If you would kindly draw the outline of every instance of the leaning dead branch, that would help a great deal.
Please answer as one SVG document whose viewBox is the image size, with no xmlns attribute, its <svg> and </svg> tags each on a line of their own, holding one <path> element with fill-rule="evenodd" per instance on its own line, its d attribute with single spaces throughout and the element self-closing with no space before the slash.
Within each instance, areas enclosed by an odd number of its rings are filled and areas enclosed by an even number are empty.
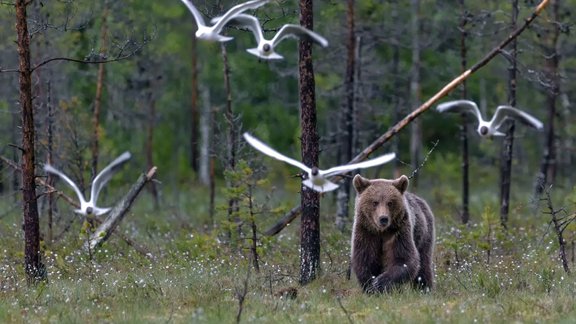
<svg viewBox="0 0 576 324">
<path fill-rule="evenodd" d="M 470 68 L 451 81 L 432 97 L 397 123 L 351 160 L 348 164 L 356 163 L 365 160 L 371 154 L 387 142 L 401 130 L 409 124 L 420 115 L 434 105 L 439 100 L 447 95 L 474 73 L 491 61 L 497 55 L 511 42 L 519 36 L 541 13 L 551 0 L 542 0 L 530 16 L 526 18 L 523 25 L 516 29 L 505 39 L 488 53 L 479 61 Z M 301 206 L 296 206 L 287 214 L 269 229 L 264 233 L 272 233 L 271 235 L 277 234 L 300 214 L 301 210 Z"/>
<path fill-rule="evenodd" d="M 90 247 L 85 246 L 86 249 L 94 249 L 102 245 L 109 237 L 122 220 L 129 210 L 131 206 L 144 186 L 146 184 L 151 181 L 155 174 L 157 169 L 156 167 L 152 167 L 146 174 L 141 174 L 141 175 L 136 182 L 128 192 L 110 212 L 106 218 L 91 235 L 88 243 Z"/>
</svg>

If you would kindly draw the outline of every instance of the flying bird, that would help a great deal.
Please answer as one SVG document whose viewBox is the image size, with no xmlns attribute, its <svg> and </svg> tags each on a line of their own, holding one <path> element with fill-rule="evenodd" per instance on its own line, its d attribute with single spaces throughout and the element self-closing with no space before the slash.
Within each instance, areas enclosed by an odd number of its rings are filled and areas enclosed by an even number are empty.
<svg viewBox="0 0 576 324">
<path fill-rule="evenodd" d="M 190 0 L 181 0 L 187 7 L 194 17 L 198 28 L 195 34 L 197 38 L 212 41 L 224 42 L 232 40 L 234 38 L 221 35 L 220 34 L 224 26 L 233 18 L 244 11 L 251 9 L 255 9 L 269 2 L 271 0 L 251 0 L 235 6 L 226 12 L 217 22 L 213 23 L 213 26 L 207 26 L 201 14 Z"/>
<path fill-rule="evenodd" d="M 484 120 L 478 107 L 475 102 L 467 100 L 454 100 L 437 105 L 437 109 L 440 113 L 447 112 L 466 112 L 474 115 L 478 121 L 477 133 L 482 137 L 502 136 L 506 135 L 499 131 L 505 120 L 511 118 L 519 121 L 526 125 L 539 130 L 543 128 L 542 122 L 530 115 L 518 109 L 508 105 L 502 105 L 498 106 L 491 120 L 487 121 Z"/>
<path fill-rule="evenodd" d="M 265 39 L 258 19 L 253 16 L 245 14 L 239 14 L 229 19 L 227 23 L 235 23 L 235 24 L 247 27 L 253 33 L 258 44 L 256 48 L 247 49 L 248 52 L 260 58 L 269 60 L 276 59 L 282 59 L 284 57 L 275 52 L 275 47 L 283 40 L 289 37 L 306 39 L 323 47 L 328 47 L 328 41 L 323 37 L 321 35 L 299 25 L 289 24 L 285 24 L 276 34 L 271 40 Z M 212 19 L 212 22 L 219 22 L 225 17 L 217 17 Z"/>
<path fill-rule="evenodd" d="M 80 202 L 80 209 L 75 210 L 76 213 L 84 215 L 92 215 L 99 216 L 108 212 L 112 209 L 110 208 L 102 208 L 95 206 L 100 192 L 106 183 L 110 180 L 114 173 L 118 171 L 119 168 L 131 158 L 131 154 L 129 152 L 125 152 L 114 160 L 97 175 L 92 182 L 91 187 L 90 200 L 86 201 L 85 197 L 76 184 L 66 175 L 48 164 L 44 164 L 44 170 L 49 173 L 55 174 L 61 178 L 71 186 L 77 195 Z"/>
<path fill-rule="evenodd" d="M 327 177 L 358 169 L 371 167 L 386 163 L 394 159 L 395 157 L 395 153 L 391 153 L 369 160 L 358 163 L 333 167 L 327 170 L 321 170 L 316 167 L 310 168 L 300 162 L 285 156 L 271 148 L 248 133 L 244 133 L 243 136 L 248 143 L 256 149 L 269 156 L 297 167 L 301 169 L 307 173 L 307 179 L 303 181 L 304 185 L 318 192 L 326 192 L 334 190 L 339 187 L 338 185 L 328 180 Z"/>
</svg>

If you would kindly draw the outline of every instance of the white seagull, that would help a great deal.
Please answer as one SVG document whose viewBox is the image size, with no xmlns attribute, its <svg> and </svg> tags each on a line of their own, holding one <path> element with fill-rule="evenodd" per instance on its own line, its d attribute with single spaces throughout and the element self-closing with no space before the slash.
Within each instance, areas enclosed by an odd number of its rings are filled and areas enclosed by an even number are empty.
<svg viewBox="0 0 576 324">
<path fill-rule="evenodd" d="M 86 201 L 85 197 L 74 182 L 63 173 L 48 164 L 45 164 L 44 169 L 46 172 L 54 174 L 61 178 L 71 186 L 77 195 L 80 202 L 80 209 L 75 210 L 76 213 L 84 215 L 92 215 L 99 216 L 108 212 L 112 209 L 110 208 L 102 208 L 95 206 L 100 192 L 104 186 L 118 169 L 131 158 L 131 154 L 129 152 L 125 152 L 114 160 L 97 175 L 92 182 L 90 196 L 90 200 Z"/>
<path fill-rule="evenodd" d="M 301 169 L 307 173 L 307 179 L 301 182 L 306 186 L 318 192 L 326 192 L 334 190 L 339 187 L 338 185 L 328 180 L 327 177 L 358 169 L 371 167 L 386 163 L 394 159 L 395 157 L 395 153 L 391 153 L 369 160 L 358 163 L 333 167 L 327 170 L 321 170 L 316 167 L 310 168 L 300 162 L 285 156 L 271 148 L 259 140 L 247 133 L 242 134 L 247 142 L 256 149 L 269 156 L 285 162 Z"/>
<path fill-rule="evenodd" d="M 245 14 L 239 14 L 229 19 L 227 23 L 231 22 L 246 27 L 252 31 L 258 44 L 256 48 L 247 49 L 248 52 L 262 59 L 283 59 L 283 57 L 275 52 L 275 47 L 283 40 L 289 37 L 308 39 L 308 40 L 324 47 L 328 47 L 328 41 L 323 37 L 321 35 L 299 25 L 289 24 L 285 24 L 276 34 L 271 40 L 265 39 L 258 19 L 253 16 Z M 212 22 L 219 22 L 225 17 L 217 17 L 212 19 Z"/>
<path fill-rule="evenodd" d="M 220 33 L 229 20 L 233 18 L 237 15 L 249 9 L 255 9 L 269 2 L 271 0 L 253 0 L 234 6 L 229 10 L 212 26 L 207 26 L 201 14 L 191 2 L 190 0 L 181 0 L 187 7 L 194 17 L 198 28 L 195 34 L 197 38 L 212 41 L 224 42 L 232 40 L 234 38 L 220 35 Z"/>
<path fill-rule="evenodd" d="M 506 135 L 498 130 L 503 124 L 506 119 L 511 118 L 519 121 L 526 125 L 539 130 L 543 128 L 542 122 L 530 115 L 518 109 L 508 105 L 502 105 L 498 106 L 491 120 L 487 121 L 484 120 L 478 107 L 475 102 L 468 100 L 454 100 L 437 105 L 437 109 L 440 113 L 447 112 L 465 112 L 473 114 L 477 118 L 478 122 L 477 132 L 481 137 L 502 136 Z"/>
</svg>

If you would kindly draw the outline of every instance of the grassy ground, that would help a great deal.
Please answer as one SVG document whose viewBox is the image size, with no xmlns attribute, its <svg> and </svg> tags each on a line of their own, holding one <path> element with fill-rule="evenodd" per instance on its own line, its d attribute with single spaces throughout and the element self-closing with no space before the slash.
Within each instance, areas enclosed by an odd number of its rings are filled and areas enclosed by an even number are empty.
<svg viewBox="0 0 576 324">
<path fill-rule="evenodd" d="M 493 200 L 486 198 L 473 206 L 473 222 L 468 226 L 458 225 L 454 209 L 458 197 L 445 190 L 424 190 L 437 216 L 436 287 L 431 293 L 421 293 L 408 288 L 385 295 L 369 296 L 362 293 L 354 279 L 346 279 L 349 255 L 349 233 L 341 234 L 333 228 L 331 219 L 332 197 L 324 197 L 322 217 L 322 272 L 317 280 L 306 286 L 298 286 L 299 242 L 298 221 L 276 237 L 263 240 L 259 248 L 261 272 L 250 271 L 247 249 L 227 244 L 221 229 L 211 230 L 204 206 L 205 192 L 182 192 L 164 196 L 165 202 L 163 211 L 153 212 L 148 194 L 144 193 L 119 230 L 149 248 L 155 259 L 150 261 L 116 238 L 94 253 L 92 259 L 82 249 L 81 221 L 76 219 L 64 237 L 53 244 L 43 244 L 50 283 L 31 288 L 27 287 L 22 269 L 23 251 L 19 208 L 11 209 L 11 196 L 1 199 L 7 210 L 0 218 L 0 323 L 55 323 L 100 322 L 131 323 L 200 322 L 227 323 L 236 321 L 239 308 L 239 295 L 245 294 L 241 317 L 242 322 L 283 323 L 336 323 L 359 322 L 366 323 L 435 322 L 458 323 L 487 322 L 499 323 L 522 322 L 557 322 L 572 323 L 576 321 L 576 277 L 564 272 L 557 257 L 558 243 L 548 226 L 548 215 L 530 213 L 528 206 L 514 203 L 509 231 L 501 230 Z M 259 227 L 264 229 L 278 217 L 272 211 L 257 217 Z M 58 233 L 72 216 L 65 205 L 61 205 Z M 573 252 L 574 229 L 567 229 L 570 257 Z M 296 195 L 287 199 L 282 193 L 283 201 L 297 201 Z M 562 206 L 570 207 L 569 201 L 561 200 Z"/>
</svg>

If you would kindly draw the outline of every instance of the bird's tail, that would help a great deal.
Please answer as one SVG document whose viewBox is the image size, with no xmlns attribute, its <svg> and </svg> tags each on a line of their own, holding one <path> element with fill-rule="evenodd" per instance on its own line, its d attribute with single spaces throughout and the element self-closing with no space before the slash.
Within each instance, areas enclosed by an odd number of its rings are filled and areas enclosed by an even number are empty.
<svg viewBox="0 0 576 324">
<path fill-rule="evenodd" d="M 318 192 L 322 193 L 332 191 L 340 187 L 336 184 L 327 180 L 326 181 L 322 186 L 314 185 L 310 179 L 305 179 L 302 183 L 306 186 Z"/>
</svg>

